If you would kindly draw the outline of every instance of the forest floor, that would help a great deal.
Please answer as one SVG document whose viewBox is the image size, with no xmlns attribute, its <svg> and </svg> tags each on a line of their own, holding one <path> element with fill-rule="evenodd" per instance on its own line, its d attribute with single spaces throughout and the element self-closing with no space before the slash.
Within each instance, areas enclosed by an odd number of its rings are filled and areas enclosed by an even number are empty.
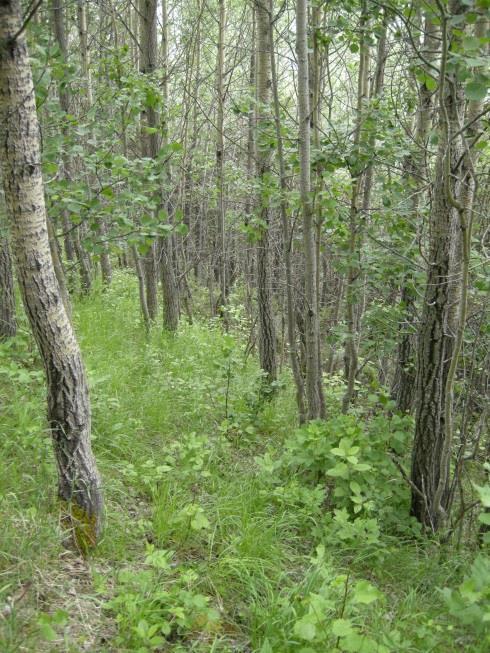
<svg viewBox="0 0 490 653">
<path fill-rule="evenodd" d="M 360 480 L 348 480 L 355 501 L 351 511 L 341 491 L 325 499 L 325 476 L 310 445 L 323 427 L 297 432 L 294 394 L 286 371 L 271 402 L 259 401 L 260 374 L 253 354 L 246 356 L 248 328 L 238 326 L 232 335 L 224 335 L 217 323 L 204 320 L 182 325 L 177 336 L 163 335 L 158 327 L 148 338 L 140 324 L 134 279 L 120 271 L 111 288 L 76 303 L 75 320 L 90 380 L 93 415 L 94 448 L 104 483 L 106 507 L 105 535 L 96 552 L 87 560 L 63 547 L 57 508 L 53 457 L 45 420 L 43 376 L 38 355 L 24 323 L 15 341 L 0 345 L 0 653 L 27 651 L 137 651 L 173 651 L 281 653 L 325 653 L 342 650 L 357 653 L 486 651 L 489 642 L 453 616 L 447 588 L 458 588 L 478 551 L 464 539 L 444 546 L 421 537 L 408 518 L 409 489 L 388 457 L 379 465 L 385 486 L 376 487 L 376 460 L 365 465 L 358 446 L 347 451 Z M 331 438 L 342 428 L 352 438 L 337 440 L 337 453 L 359 436 L 357 423 L 381 425 L 390 421 L 376 397 L 365 397 L 369 410 L 355 412 L 348 423 L 338 416 L 343 382 L 337 377 L 327 380 Z M 377 495 L 361 490 L 363 474 Z M 308 451 L 310 456 L 296 465 L 293 455 Z M 339 489 L 346 477 L 338 465 Z M 404 439 L 401 426 L 394 436 Z M 392 511 L 390 497 L 398 503 Z"/>
</svg>

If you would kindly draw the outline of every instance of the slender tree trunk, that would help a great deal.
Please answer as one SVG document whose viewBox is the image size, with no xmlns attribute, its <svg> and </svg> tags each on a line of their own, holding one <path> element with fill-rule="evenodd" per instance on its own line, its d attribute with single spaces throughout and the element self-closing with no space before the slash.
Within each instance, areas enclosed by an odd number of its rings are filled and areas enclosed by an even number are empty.
<svg viewBox="0 0 490 653">
<path fill-rule="evenodd" d="M 157 33 L 157 0 L 139 0 L 140 30 L 140 43 L 139 66 L 140 72 L 146 75 L 151 75 L 157 67 L 158 48 Z M 149 317 L 152 322 L 156 320 L 158 311 L 158 280 L 157 243 L 153 242 L 145 255 L 143 263 L 145 276 L 146 302 Z M 148 103 L 141 114 L 141 121 L 142 131 L 141 135 L 142 147 L 142 156 L 149 158 L 156 158 L 158 154 L 160 141 L 158 134 L 155 130 L 159 127 L 158 115 L 155 107 Z"/>
<path fill-rule="evenodd" d="M 333 313 L 330 323 L 330 329 L 332 329 L 338 325 L 340 316 L 345 284 L 345 279 L 343 275 L 339 279 L 336 295 Z M 334 343 L 330 350 L 327 366 L 327 373 L 331 374 L 334 372 L 336 364 L 337 347 Z"/>
<path fill-rule="evenodd" d="M 256 173 L 256 103 L 251 100 L 248 113 L 247 126 L 247 157 L 246 161 L 247 179 L 251 187 Z M 252 316 L 254 311 L 253 306 L 254 262 L 254 249 L 246 239 L 244 262 L 245 269 L 244 272 L 247 297 L 246 301 L 248 314 Z M 255 4 L 252 4 L 252 24 L 250 64 L 249 65 L 249 92 L 250 98 L 256 98 L 256 61 L 257 57 L 256 44 L 256 31 Z M 248 226 L 255 209 L 255 200 L 253 192 L 248 192 L 245 201 L 245 214 L 244 218 L 245 226 Z"/>
<path fill-rule="evenodd" d="M 71 232 L 73 226 L 66 213 L 63 213 L 62 218 L 62 222 L 64 234 L 64 246 L 66 259 L 69 261 L 75 261 L 76 255 Z"/>
<path fill-rule="evenodd" d="M 91 416 L 87 382 L 80 352 L 74 332 L 64 307 L 50 252 L 42 176 L 39 131 L 32 78 L 25 37 L 21 29 L 20 3 L 16 0 L 1 0 L 0 6 L 0 156 L 7 209 L 17 270 L 17 275 L 26 312 L 44 363 L 48 388 L 48 419 L 53 438 L 59 478 L 58 493 L 63 504 L 64 516 L 73 529 L 77 544 L 83 550 L 95 544 L 102 528 L 103 505 L 100 479 L 90 445 Z"/>
<path fill-rule="evenodd" d="M 171 236 L 159 240 L 158 244 L 159 258 L 158 262 L 160 269 L 162 285 L 163 307 L 163 325 L 166 330 L 173 332 L 177 330 L 180 317 L 180 310 L 179 291 L 172 258 L 172 245 Z M 163 69 L 164 78 L 162 87 L 164 108 L 163 129 L 163 136 L 162 143 L 164 147 L 168 145 L 169 141 L 168 127 L 169 101 L 168 87 L 169 75 L 168 48 L 168 25 L 167 4 L 166 0 L 162 0 L 162 47 Z M 163 189 L 163 195 L 170 194 L 171 178 L 169 164 L 164 171 L 164 178 L 168 187 Z M 167 204 L 167 216 L 170 215 L 170 205 L 163 200 L 163 204 Z"/>
<path fill-rule="evenodd" d="M 466 319 L 473 200 L 476 188 L 474 169 L 477 154 L 472 154 L 469 147 L 478 128 L 477 117 L 481 111 L 482 103 L 470 102 L 465 115 L 465 99 L 462 81 L 446 67 L 451 50 L 460 46 L 462 29 L 459 23 L 456 30 L 449 21 L 450 15 L 464 15 L 465 5 L 458 0 L 452 0 L 449 5 L 449 15 L 442 16 L 442 49 L 438 92 L 439 146 L 436 163 L 430 229 L 429 266 L 419 334 L 417 370 L 415 435 L 411 477 L 413 490 L 411 512 L 426 528 L 436 531 L 445 523 L 450 505 L 450 464 L 453 436 L 453 397 L 455 376 L 462 344 Z M 476 24 L 477 34 L 485 33 L 486 18 Z M 461 133 L 460 115 L 471 126 Z"/>
<path fill-rule="evenodd" d="M 314 228 L 314 214 L 310 195 L 311 191 L 310 122 L 309 77 L 307 27 L 307 0 L 296 0 L 296 48 L 298 60 L 298 93 L 299 127 L 300 184 L 303 221 L 303 233 L 305 256 L 305 304 L 306 383 L 307 413 L 309 419 L 324 418 L 324 407 L 323 388 L 319 360 L 319 326 L 315 237 Z"/>
<path fill-rule="evenodd" d="M 66 282 L 65 273 L 61 259 L 59 244 L 57 240 L 55 230 L 51 219 L 47 215 L 47 229 L 51 255 L 56 276 L 60 289 L 61 295 L 65 310 L 70 321 L 72 317 L 72 309 L 71 302 Z"/>
<path fill-rule="evenodd" d="M 310 121 L 313 145 L 317 153 L 320 151 L 320 133 L 322 116 L 321 107 L 322 92 L 323 58 L 319 38 L 325 26 L 321 24 L 325 21 L 326 9 L 319 4 L 314 4 L 311 9 L 312 30 L 313 34 L 312 38 L 313 44 L 311 62 L 309 73 L 310 77 L 311 116 Z M 321 254 L 323 218 L 321 202 L 321 193 L 323 185 L 323 167 L 318 162 L 315 167 L 313 183 L 313 210 L 315 226 L 315 244 L 316 294 L 317 304 L 316 311 L 318 315 L 318 363 L 319 369 L 318 374 L 321 383 L 323 373 L 321 337 L 320 305 L 321 267 Z M 321 403 L 321 414 L 325 415 L 324 395 L 321 391 L 320 396 Z"/>
<path fill-rule="evenodd" d="M 138 284 L 139 295 L 141 312 L 146 331 L 148 332 L 151 325 L 151 321 L 148 309 L 146 298 L 145 280 L 144 271 L 141 259 L 135 246 L 133 246 L 131 250 L 133 258 Z"/>
<path fill-rule="evenodd" d="M 87 19 L 86 4 L 85 0 L 77 0 L 77 15 L 79 39 L 80 51 L 82 74 L 84 79 L 85 97 L 82 101 L 85 111 L 89 112 L 93 105 L 92 79 L 91 75 L 87 33 Z M 106 239 L 107 232 L 106 225 L 101 217 L 100 222 L 97 229 L 97 233 L 100 239 L 102 246 L 102 250 L 100 256 L 100 261 L 103 285 L 107 286 L 111 284 L 112 278 L 112 266 L 110 258 L 108 245 Z M 92 132 L 91 138 L 94 142 L 95 136 Z"/>
<path fill-rule="evenodd" d="M 403 312 L 403 319 L 399 326 L 397 359 L 392 388 L 392 394 L 395 398 L 398 410 L 402 412 L 411 412 L 413 408 L 416 378 L 416 336 L 415 329 L 416 311 L 415 304 L 416 294 L 414 283 L 413 274 L 409 271 L 403 280 L 400 299 Z M 415 228 L 417 228 L 419 210 L 423 200 L 424 180 L 427 176 L 426 154 L 427 148 L 427 139 L 431 123 L 431 115 L 433 107 L 433 93 L 424 82 L 419 84 L 419 98 L 417 116 L 415 128 L 415 151 L 404 160 L 404 175 L 411 195 L 410 204 L 410 210 Z M 427 15 L 424 26 L 424 39 L 422 49 L 424 58 L 430 65 L 435 60 L 438 48 L 436 33 L 436 27 Z M 432 72 L 427 69 L 427 75 Z"/>
<path fill-rule="evenodd" d="M 79 267 L 81 287 L 82 292 L 89 293 L 92 285 L 90 262 L 86 253 L 83 248 L 80 236 L 80 226 L 74 229 L 68 217 L 66 212 L 63 212 L 63 223 L 65 231 L 65 247 L 68 259 L 71 254 L 71 249 L 75 252 Z M 62 0 L 51 0 L 54 34 L 60 50 L 63 61 L 66 65 L 68 61 L 68 47 L 65 27 L 63 3 Z M 66 85 L 60 83 L 58 87 L 59 99 L 62 111 L 66 114 L 71 114 L 71 105 L 69 89 Z M 74 177 L 73 165 L 70 157 L 65 155 L 63 159 L 64 174 L 67 180 L 71 181 Z M 62 128 L 66 139 L 68 136 L 66 126 Z M 73 230 L 73 237 L 68 235 Z"/>
<path fill-rule="evenodd" d="M 219 239 L 218 265 L 220 288 L 220 303 L 219 312 L 222 316 L 225 329 L 228 329 L 228 319 L 226 307 L 228 290 L 227 285 L 227 266 L 225 210 L 224 167 L 224 73 L 225 49 L 226 9 L 225 0 L 218 0 L 218 37 L 216 67 L 216 96 L 217 102 L 216 125 L 216 177 L 217 199 L 217 220 Z"/>
<path fill-rule="evenodd" d="M 14 283 L 9 244 L 6 234 L 0 235 L 0 341 L 7 339 L 16 335 L 16 317 L 15 306 Z"/>
<path fill-rule="evenodd" d="M 132 36 L 131 40 L 131 59 L 134 65 L 135 70 L 139 70 L 140 64 L 139 30 L 140 26 L 138 2 L 132 2 L 128 4 L 128 23 L 129 23 Z"/>
<path fill-rule="evenodd" d="M 146 332 L 150 332 L 151 322 L 147 304 L 145 281 L 145 273 L 141 257 L 135 245 L 132 245 L 130 249 L 138 282 L 139 300 L 141 313 Z M 124 157 L 128 159 L 127 121 L 124 107 L 121 110 L 121 144 Z M 117 28 L 115 10 L 111 2 L 111 14 L 114 45 L 117 51 L 119 45 L 119 40 Z M 116 81 L 119 89 L 122 89 L 122 69 L 120 63 L 118 63 Z M 122 267 L 129 267 L 129 262 L 124 251 L 121 257 Z M 134 16 L 130 6 L 129 11 L 129 17 Z"/>
<path fill-rule="evenodd" d="M 383 14 L 381 29 L 378 39 L 374 77 L 370 99 L 372 103 L 380 99 L 383 91 L 385 66 L 387 55 L 387 15 L 385 10 Z M 368 164 L 364 173 L 362 207 L 364 221 L 367 221 L 368 214 L 371 203 L 371 198 L 374 176 L 374 165 L 372 161 Z M 370 150 L 375 150 L 376 130 L 373 128 L 368 138 Z M 369 64 L 366 67 L 366 73 L 368 73 Z M 362 238 L 359 244 L 362 248 Z"/>
<path fill-rule="evenodd" d="M 358 286 L 357 282 L 361 274 L 360 265 L 360 232 L 361 226 L 359 218 L 361 209 L 363 182 L 365 178 L 365 171 L 360 159 L 360 148 L 365 106 L 368 96 L 369 54 L 369 47 L 367 37 L 368 12 L 367 1 L 363 0 L 361 5 L 358 80 L 356 113 L 357 113 L 353 147 L 356 160 L 351 175 L 352 186 L 349 219 L 349 229 L 348 252 L 349 261 L 346 285 L 346 316 L 347 332 L 344 357 L 347 386 L 342 405 L 343 412 L 347 412 L 355 394 L 355 382 L 358 370 L 357 322 L 355 309 L 357 302 Z"/>
<path fill-rule="evenodd" d="M 173 263 L 169 255 L 167 247 L 169 241 L 165 241 L 161 243 L 160 253 L 161 251 L 161 271 L 162 289 L 164 300 L 164 328 L 173 333 L 177 330 L 180 318 L 180 307 L 179 296 L 176 287 L 175 276 L 173 270 Z"/>
<path fill-rule="evenodd" d="M 272 305 L 270 271 L 269 235 L 271 211 L 268 187 L 271 183 L 271 150 L 270 145 L 271 99 L 270 95 L 271 81 L 271 49 L 269 7 L 265 4 L 267 0 L 256 0 L 257 68 L 256 74 L 257 92 L 257 172 L 259 183 L 258 209 L 260 213 L 260 237 L 257 243 L 257 287 L 260 365 L 266 374 L 266 382 L 268 386 L 277 378 L 276 339 Z"/>
<path fill-rule="evenodd" d="M 293 283 L 291 257 L 292 235 L 288 220 L 288 215 L 286 194 L 287 190 L 286 173 L 284 157 L 284 149 L 281 128 L 281 119 L 274 48 L 273 23 L 269 18 L 269 23 L 271 50 L 271 73 L 277 146 L 277 155 L 279 166 L 279 177 L 281 192 L 280 212 L 281 218 L 284 263 L 286 283 L 286 304 L 287 328 L 291 366 L 296 389 L 296 397 L 299 415 L 299 420 L 302 425 L 306 420 L 306 413 L 305 396 L 303 376 L 301 372 L 297 347 L 294 308 Z M 270 0 L 269 5 L 270 16 L 272 14 L 272 0 Z"/>
<path fill-rule="evenodd" d="M 195 191 L 194 174 L 194 159 L 198 145 L 199 131 L 199 105 L 196 100 L 199 96 L 200 75 L 201 67 L 201 26 L 203 9 L 201 4 L 201 0 L 197 0 L 196 10 L 197 14 L 197 21 L 192 46 L 189 65 L 189 77 L 187 94 L 189 106 L 188 110 L 191 116 L 190 141 L 189 146 L 184 150 L 183 197 L 183 206 L 184 222 L 188 228 L 188 233 L 183 244 L 187 259 L 191 262 L 195 275 L 198 279 L 199 259 L 201 252 L 199 245 L 200 221 L 200 210 L 194 196 Z"/>
</svg>

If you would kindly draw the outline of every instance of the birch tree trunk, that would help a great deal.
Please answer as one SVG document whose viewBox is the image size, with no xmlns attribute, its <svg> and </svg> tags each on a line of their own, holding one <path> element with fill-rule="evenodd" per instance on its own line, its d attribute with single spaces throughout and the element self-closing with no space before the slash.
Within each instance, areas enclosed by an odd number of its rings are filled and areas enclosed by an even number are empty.
<svg viewBox="0 0 490 653">
<path fill-rule="evenodd" d="M 139 66 L 140 72 L 146 75 L 150 75 L 156 70 L 158 53 L 157 28 L 157 0 L 140 0 L 139 5 L 140 27 L 140 44 Z M 146 303 L 150 320 L 155 322 L 158 311 L 158 287 L 157 244 L 153 242 L 144 258 L 145 285 L 146 291 Z M 141 121 L 142 131 L 141 135 L 142 147 L 142 156 L 149 158 L 156 158 L 159 150 L 159 136 L 157 132 L 151 131 L 158 127 L 158 115 L 154 106 L 147 105 L 141 115 Z"/>
<path fill-rule="evenodd" d="M 252 4 L 251 9 L 252 29 L 251 38 L 249 70 L 249 86 L 250 104 L 247 119 L 247 151 L 246 162 L 247 180 L 251 186 L 255 177 L 256 163 L 256 103 L 251 100 L 256 96 L 256 61 L 257 57 L 256 40 L 256 29 L 255 4 Z M 254 249 L 249 246 L 247 241 L 245 248 L 244 274 L 246 286 L 246 303 L 248 315 L 252 315 L 253 311 L 253 302 L 254 262 Z M 245 200 L 244 213 L 244 222 L 247 227 L 255 209 L 255 198 L 253 193 L 248 193 Z"/>
<path fill-rule="evenodd" d="M 288 218 L 287 200 L 286 195 L 287 191 L 286 172 L 284 156 L 284 148 L 281 127 L 281 119 L 276 65 L 274 47 L 274 34 L 272 21 L 269 20 L 271 51 L 271 74 L 277 147 L 277 156 L 279 167 L 279 178 L 281 193 L 280 211 L 281 219 L 284 263 L 286 283 L 286 305 L 287 329 L 291 366 L 296 389 L 296 399 L 298 408 L 300 425 L 306 421 L 306 412 L 304 382 L 301 370 L 297 346 L 294 307 L 293 282 L 291 259 L 291 252 L 292 236 Z M 273 1 L 269 0 L 269 10 L 271 16 Z"/>
<path fill-rule="evenodd" d="M 313 146 L 316 152 L 320 153 L 320 136 L 322 117 L 322 93 L 324 57 L 318 36 L 325 31 L 326 5 L 313 3 L 311 10 L 312 49 L 309 68 L 311 105 L 310 110 L 311 115 L 310 124 Z M 315 249 L 315 256 L 317 311 L 319 324 L 318 329 L 318 356 L 319 376 L 321 380 L 323 371 L 320 311 L 321 307 L 321 274 L 322 270 L 321 259 L 323 215 L 321 203 L 321 194 L 323 186 L 323 167 L 320 162 L 316 162 L 312 183 Z M 324 397 L 322 392 L 320 397 L 322 402 L 321 409 L 321 414 L 325 414 Z"/>
<path fill-rule="evenodd" d="M 12 269 L 12 264 L 8 239 L 6 234 L 0 234 L 0 342 L 16 335 L 16 320 L 15 307 L 14 284 Z"/>
<path fill-rule="evenodd" d="M 260 364 L 266 375 L 266 382 L 269 386 L 277 378 L 276 347 L 276 338 L 272 306 L 269 253 L 270 204 L 268 187 L 271 183 L 271 150 L 270 146 L 271 100 L 270 94 L 271 82 L 271 51 L 269 10 L 265 0 L 257 0 L 256 5 L 257 59 L 256 81 L 257 85 L 257 119 L 256 123 L 257 133 L 257 174 L 259 181 L 258 211 L 260 212 L 260 237 L 257 243 L 257 285 Z"/>
<path fill-rule="evenodd" d="M 172 243 L 170 235 L 165 238 L 160 239 L 158 244 L 160 273 L 162 285 L 163 307 L 163 324 L 165 329 L 174 333 L 178 327 L 180 315 L 179 291 L 172 258 Z M 169 71 L 168 52 L 168 23 L 167 4 L 166 0 L 162 0 L 162 35 L 163 83 L 162 87 L 164 110 L 162 143 L 164 147 L 169 144 L 168 127 L 169 99 L 168 88 Z M 170 188 L 171 175 L 169 166 L 163 172 Z M 170 215 L 170 208 L 167 202 L 167 215 Z M 171 190 L 164 188 L 163 193 L 167 193 Z"/>
<path fill-rule="evenodd" d="M 190 116 L 190 138 L 188 147 L 184 148 L 183 175 L 183 208 L 184 222 L 188 228 L 188 233 L 183 243 L 186 257 L 192 266 L 196 279 L 200 280 L 200 268 L 199 259 L 201 254 L 199 247 L 200 219 L 200 208 L 194 197 L 196 187 L 194 177 L 194 161 L 199 141 L 199 105 L 195 100 L 199 95 L 199 91 L 201 64 L 201 50 L 202 30 L 201 26 L 203 10 L 201 0 L 197 0 L 195 9 L 197 16 L 197 20 L 190 50 L 188 68 L 189 68 L 188 83 L 186 94 Z M 162 1 L 162 15 L 166 16 L 166 0 Z M 162 50 L 166 59 L 167 48 L 163 46 L 163 40 L 168 38 L 162 35 Z M 188 267 L 187 261 L 185 267 Z"/>
<path fill-rule="evenodd" d="M 80 227 L 73 227 L 65 211 L 63 213 L 63 225 L 65 232 L 65 248 L 69 259 L 71 247 L 75 253 L 79 267 L 81 289 L 83 293 L 90 293 L 92 282 L 90 264 L 87 254 L 83 248 L 80 237 Z M 65 27 L 63 4 L 62 0 L 51 0 L 51 4 L 54 34 L 60 50 L 63 61 L 66 65 L 68 61 L 68 46 Z M 71 113 L 69 90 L 65 84 L 59 83 L 58 88 L 59 100 L 61 108 L 66 115 Z M 66 179 L 70 181 L 74 178 L 74 172 L 71 159 L 66 154 L 63 158 L 63 172 Z M 67 137 L 66 127 L 62 127 L 66 138 Z M 71 231 L 73 234 L 73 239 L 68 235 Z"/>
<path fill-rule="evenodd" d="M 130 250 L 138 283 L 138 290 L 141 314 L 146 332 L 149 332 L 151 325 L 151 321 L 148 310 L 146 294 L 145 273 L 141 257 L 135 245 L 131 245 Z M 121 109 L 121 144 L 124 157 L 128 158 L 127 120 L 125 110 Z M 119 48 L 119 38 L 114 7 L 111 2 L 111 19 L 112 35 L 114 42 L 114 46 L 116 50 Z M 117 67 L 117 76 L 116 80 L 118 89 L 121 90 L 122 86 L 122 68 L 119 64 Z M 134 15 L 130 6 L 129 10 L 130 18 Z M 131 61 L 136 61 L 135 65 L 139 65 L 139 58 L 137 62 L 134 56 Z M 122 258 L 123 265 L 126 254 Z M 132 39 L 131 43 L 135 43 Z"/>
<path fill-rule="evenodd" d="M 305 257 L 305 313 L 306 379 L 307 417 L 311 419 L 323 418 L 325 414 L 324 409 L 323 388 L 319 360 L 319 325 L 315 237 L 314 228 L 314 213 L 310 195 L 311 191 L 310 123 L 309 76 L 307 30 L 307 0 L 296 0 L 296 49 L 298 60 L 298 96 L 299 130 L 300 186 L 303 221 L 303 233 Z"/>
<path fill-rule="evenodd" d="M 227 330 L 228 320 L 226 308 L 227 300 L 227 264 L 225 218 L 224 172 L 224 72 L 226 7 L 225 0 L 218 0 L 218 38 L 216 64 L 216 96 L 217 102 L 216 125 L 216 177 L 217 199 L 217 220 L 219 239 L 218 265 L 220 286 L 220 297 L 218 309 L 223 319 L 223 324 Z"/>
<path fill-rule="evenodd" d="M 103 507 L 101 484 L 90 442 L 91 416 L 87 382 L 80 351 L 63 303 L 50 252 L 42 175 L 39 130 L 31 71 L 25 37 L 21 29 L 20 4 L 18 0 L 1 0 L 0 6 L 0 156 L 6 203 L 19 284 L 26 312 L 44 363 L 48 390 L 48 420 L 52 435 L 59 476 L 58 493 L 62 502 L 64 519 L 73 530 L 76 543 L 83 550 L 94 545 L 101 532 Z"/>
<path fill-rule="evenodd" d="M 355 162 L 355 169 L 351 171 L 351 202 L 349 215 L 348 268 L 346 286 L 346 317 L 347 333 L 344 356 L 347 387 L 343 398 L 342 407 L 343 412 L 347 412 L 355 394 L 355 384 L 358 368 L 357 324 L 355 307 L 357 303 L 358 285 L 358 280 L 361 274 L 360 259 L 360 233 L 361 225 L 359 219 L 361 208 L 363 184 L 366 178 L 366 171 L 362 169 L 360 159 L 360 149 L 365 107 L 368 97 L 369 61 L 369 47 L 367 37 L 368 10 L 367 1 L 363 0 L 361 7 L 359 51 L 359 62 L 357 96 L 356 117 L 353 146 Z"/>
<path fill-rule="evenodd" d="M 60 289 L 61 295 L 65 310 L 70 321 L 72 317 L 72 308 L 69 293 L 66 282 L 66 278 L 61 259 L 61 249 L 57 240 L 54 227 L 52 221 L 48 214 L 47 219 L 47 227 L 51 256 L 56 276 Z"/>
<path fill-rule="evenodd" d="M 86 112 L 90 111 L 93 105 L 93 95 L 87 32 L 87 17 L 86 4 L 85 0 L 77 0 L 77 16 L 79 39 L 81 66 L 86 95 L 82 102 Z M 100 217 L 97 230 L 102 246 L 102 250 L 100 254 L 100 262 L 103 285 L 109 286 L 112 280 L 112 266 L 110 258 L 108 245 L 106 240 L 107 230 L 104 220 Z M 92 133 L 92 140 L 95 141 L 95 134 Z"/>
</svg>

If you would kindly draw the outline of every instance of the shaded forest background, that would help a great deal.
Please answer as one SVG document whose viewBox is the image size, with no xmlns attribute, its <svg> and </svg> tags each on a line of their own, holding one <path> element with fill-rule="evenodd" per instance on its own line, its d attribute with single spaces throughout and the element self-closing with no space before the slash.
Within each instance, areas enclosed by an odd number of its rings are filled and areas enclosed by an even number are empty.
<svg viewBox="0 0 490 653">
<path fill-rule="evenodd" d="M 0 207 L 0 401 L 4 466 L 0 476 L 0 512 L 6 527 L 0 538 L 0 633 L 6 650 L 322 652 L 486 651 L 489 643 L 490 562 L 487 550 L 490 501 L 488 258 L 489 152 L 488 148 L 489 0 L 371 1 L 116 0 L 23 2 L 0 1 L 0 149 L 3 189 Z M 53 494 L 56 462 L 59 501 Z"/>
</svg>

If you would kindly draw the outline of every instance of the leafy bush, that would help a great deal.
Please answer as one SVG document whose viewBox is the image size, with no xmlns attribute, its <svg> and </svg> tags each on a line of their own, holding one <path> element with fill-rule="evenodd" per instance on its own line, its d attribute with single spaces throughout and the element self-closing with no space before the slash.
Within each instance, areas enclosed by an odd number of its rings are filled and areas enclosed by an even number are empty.
<svg viewBox="0 0 490 653">
<path fill-rule="evenodd" d="M 161 650 L 167 640 L 174 640 L 196 631 L 204 634 L 213 632 L 216 628 L 220 617 L 218 611 L 209 605 L 209 597 L 191 590 L 197 579 L 197 573 L 191 569 L 184 569 L 173 562 L 174 552 L 158 549 L 149 543 L 146 550 L 145 567 L 136 571 L 124 570 L 119 573 L 115 596 L 105 604 L 109 610 L 115 613 L 119 628 L 119 633 L 115 643 L 140 653 Z"/>
<path fill-rule="evenodd" d="M 387 653 L 395 649 L 381 643 L 380 639 L 388 641 L 388 634 L 373 632 L 366 625 L 367 621 L 366 617 L 375 603 L 383 604 L 387 598 L 376 586 L 364 579 L 354 579 L 350 573 L 338 573 L 328 557 L 324 546 L 319 544 L 301 583 L 293 588 L 288 596 L 283 596 L 279 604 L 279 614 L 276 618 L 283 626 L 283 631 L 269 629 L 260 649 L 260 653 L 269 653 L 273 651 L 288 651 L 302 653 L 314 653 L 334 650 L 359 653 Z"/>
<path fill-rule="evenodd" d="M 389 417 L 380 415 L 368 422 L 361 422 L 353 415 L 340 415 L 322 422 L 312 422 L 296 430 L 286 441 L 283 453 L 276 458 L 270 450 L 257 461 L 262 472 L 273 486 L 273 495 L 278 502 L 305 508 L 304 513 L 310 520 L 323 514 L 330 515 L 329 528 L 330 533 L 333 522 L 337 536 L 346 541 L 354 541 L 362 536 L 364 542 L 377 541 L 379 533 L 378 521 L 386 528 L 398 528 L 409 523 L 400 516 L 407 513 L 407 487 L 392 461 L 391 456 L 400 456 L 404 453 L 411 426 L 411 418 L 396 415 Z"/>
<path fill-rule="evenodd" d="M 465 625 L 470 627 L 490 645 L 490 557 L 480 554 L 474 561 L 469 575 L 465 579 L 456 589 L 445 588 L 441 591 L 450 613 Z"/>
</svg>

